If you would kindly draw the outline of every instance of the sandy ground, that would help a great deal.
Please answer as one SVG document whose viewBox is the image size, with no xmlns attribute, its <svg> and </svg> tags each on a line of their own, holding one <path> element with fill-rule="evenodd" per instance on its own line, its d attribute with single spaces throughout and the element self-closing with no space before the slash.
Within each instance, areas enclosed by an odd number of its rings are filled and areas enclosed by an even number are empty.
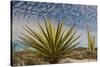
<svg viewBox="0 0 100 67">
<path fill-rule="evenodd" d="M 65 58 L 67 59 L 63 59 L 63 60 L 59 62 L 62 63 L 74 63 L 87 62 L 93 62 L 97 60 L 95 59 L 88 59 L 78 60 L 69 58 Z"/>
</svg>

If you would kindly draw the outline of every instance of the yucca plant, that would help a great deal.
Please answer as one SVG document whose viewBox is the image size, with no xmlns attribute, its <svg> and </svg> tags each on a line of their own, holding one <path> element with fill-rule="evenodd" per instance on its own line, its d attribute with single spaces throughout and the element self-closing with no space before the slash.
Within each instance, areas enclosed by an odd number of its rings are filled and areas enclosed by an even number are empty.
<svg viewBox="0 0 100 67">
<path fill-rule="evenodd" d="M 88 40 L 88 51 L 89 55 L 93 55 L 95 50 L 95 36 L 92 36 L 87 26 L 87 30 Z"/>
<path fill-rule="evenodd" d="M 69 56 L 72 50 L 78 45 L 79 45 L 80 41 L 79 40 L 80 36 L 78 33 L 76 36 L 76 34 L 78 30 L 75 26 L 76 25 L 74 25 L 67 30 L 69 31 L 64 31 L 63 29 L 64 19 L 61 19 L 63 20 L 56 25 L 58 26 L 54 26 L 50 20 L 49 16 L 48 18 L 44 19 L 44 27 L 39 23 L 38 23 L 40 31 L 42 32 L 40 33 L 41 32 L 37 32 L 31 29 L 29 26 L 25 25 L 25 27 L 24 28 L 29 35 L 27 35 L 23 33 L 23 36 L 18 36 L 21 40 L 20 42 L 24 43 L 26 45 L 30 46 L 34 49 L 36 50 L 32 50 L 28 49 L 28 50 L 32 51 L 35 56 L 41 58 L 45 61 L 51 63 L 49 64 L 54 64 L 60 62 L 58 61 Z"/>
</svg>

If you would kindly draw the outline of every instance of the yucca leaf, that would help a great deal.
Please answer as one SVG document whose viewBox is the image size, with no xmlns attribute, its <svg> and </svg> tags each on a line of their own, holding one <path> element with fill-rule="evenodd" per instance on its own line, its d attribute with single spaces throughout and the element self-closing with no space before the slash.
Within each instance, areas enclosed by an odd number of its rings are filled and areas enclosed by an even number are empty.
<svg viewBox="0 0 100 67">
<path fill-rule="evenodd" d="M 46 19 L 44 19 L 45 23 L 46 33 L 47 31 L 48 39 L 49 47 L 52 49 L 51 41 L 49 28 L 48 27 L 48 23 L 47 25 Z"/>
<path fill-rule="evenodd" d="M 44 38 L 39 34 L 35 32 L 28 27 L 26 26 L 32 33 L 31 34 L 31 35 L 44 45 L 44 46 L 48 48 L 47 43 L 45 40 L 46 39 L 42 39 Z M 28 29 L 23 28 L 26 30 Z M 30 33 L 29 31 L 28 33 Z"/>
<path fill-rule="evenodd" d="M 76 46 L 80 44 L 80 42 L 78 42 L 74 44 L 73 45 L 68 47 L 63 51 L 62 50 L 61 54 L 65 54 L 65 55 L 72 51 Z"/>
<path fill-rule="evenodd" d="M 76 35 L 77 29 L 75 32 L 74 30 L 71 34 L 70 32 L 70 36 L 66 36 L 66 38 L 65 42 L 64 42 L 59 50 L 63 50 L 68 44 L 69 43 L 73 40 L 75 33 Z"/>
<path fill-rule="evenodd" d="M 67 39 L 71 34 L 75 26 L 73 25 L 63 37 L 63 38 L 61 42 L 62 45 L 66 39 L 67 41 Z"/>
<path fill-rule="evenodd" d="M 44 36 L 46 39 L 48 43 L 49 41 L 47 34 L 46 35 L 45 31 L 40 24 L 41 23 L 38 23 L 41 30 L 44 35 Z"/>
<path fill-rule="evenodd" d="M 46 48 L 42 47 L 39 43 L 32 39 L 30 41 L 29 37 L 28 39 L 24 37 L 20 37 L 23 41 L 23 43 L 25 43 L 34 48 L 35 49 L 36 49 L 46 54 L 46 55 L 50 55 L 50 53 L 49 50 L 48 52 Z M 45 51 L 46 51 L 46 52 L 45 53 Z"/>
</svg>

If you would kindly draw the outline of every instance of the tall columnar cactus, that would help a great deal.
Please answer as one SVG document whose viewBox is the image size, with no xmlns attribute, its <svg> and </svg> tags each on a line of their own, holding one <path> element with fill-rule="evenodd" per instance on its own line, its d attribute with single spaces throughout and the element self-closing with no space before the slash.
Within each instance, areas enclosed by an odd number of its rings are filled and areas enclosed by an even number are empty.
<svg viewBox="0 0 100 67">
<path fill-rule="evenodd" d="M 90 55 L 94 55 L 93 54 L 95 50 L 95 36 L 92 36 L 88 28 L 87 29 L 88 41 L 88 51 Z"/>
</svg>

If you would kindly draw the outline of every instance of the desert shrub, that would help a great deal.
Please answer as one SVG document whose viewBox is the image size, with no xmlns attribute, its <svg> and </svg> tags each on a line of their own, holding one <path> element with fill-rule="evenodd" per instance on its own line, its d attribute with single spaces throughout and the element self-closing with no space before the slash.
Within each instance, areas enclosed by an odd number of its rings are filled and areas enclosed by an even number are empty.
<svg viewBox="0 0 100 67">
<path fill-rule="evenodd" d="M 65 30 L 64 32 L 63 27 L 64 21 L 62 18 L 62 22 L 58 22 L 57 26 L 54 26 L 50 20 L 49 16 L 48 18 L 44 19 L 44 23 L 45 21 L 44 26 L 45 24 L 44 28 L 39 22 L 38 24 L 40 28 L 39 31 L 40 29 L 41 33 L 39 32 L 37 32 L 31 29 L 29 26 L 25 25 L 25 27 L 24 28 L 29 35 L 24 34 L 26 33 L 21 34 L 24 36 L 20 36 L 18 37 L 22 40 L 20 42 L 25 44 L 26 45 L 27 45 L 33 48 L 34 49 L 36 50 L 31 50 L 26 48 L 27 50 L 32 51 L 35 56 L 38 57 L 42 58 L 43 59 L 47 62 L 48 62 L 52 64 L 58 63 L 59 61 L 60 60 L 67 57 L 76 46 L 79 45 L 80 41 L 79 40 L 80 36 L 78 33 L 76 36 L 76 34 L 78 30 L 75 26 L 76 25 L 74 25 L 69 28 L 68 27 L 68 31 Z"/>
</svg>

